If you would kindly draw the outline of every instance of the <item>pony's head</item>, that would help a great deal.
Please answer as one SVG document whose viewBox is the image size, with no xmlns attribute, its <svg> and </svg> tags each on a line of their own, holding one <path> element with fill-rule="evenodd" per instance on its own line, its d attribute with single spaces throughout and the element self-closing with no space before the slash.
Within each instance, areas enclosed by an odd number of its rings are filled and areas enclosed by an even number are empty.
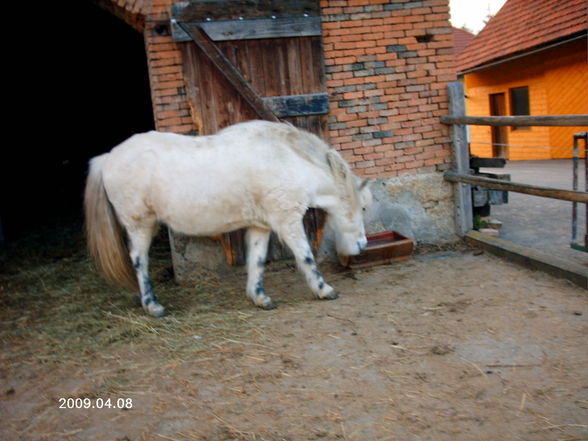
<svg viewBox="0 0 588 441">
<path fill-rule="evenodd" d="M 335 241 L 337 253 L 341 255 L 357 255 L 367 246 L 363 214 L 372 201 L 372 196 L 367 179 L 361 179 L 354 175 L 347 164 L 337 151 L 329 150 L 327 154 L 327 160 L 334 177 L 338 195 L 338 202 L 329 210 L 328 222 L 335 233 Z"/>
</svg>

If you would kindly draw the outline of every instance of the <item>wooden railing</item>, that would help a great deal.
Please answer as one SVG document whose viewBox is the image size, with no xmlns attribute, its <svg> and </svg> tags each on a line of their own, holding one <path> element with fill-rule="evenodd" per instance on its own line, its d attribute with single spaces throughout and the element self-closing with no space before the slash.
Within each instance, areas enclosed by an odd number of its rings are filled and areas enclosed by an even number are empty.
<svg viewBox="0 0 588 441">
<path fill-rule="evenodd" d="M 452 182 L 469 184 L 489 188 L 495 190 L 510 191 L 532 195 L 543 197 L 582 203 L 588 203 L 588 193 L 580 191 L 557 189 L 549 187 L 537 186 L 490 178 L 474 175 L 457 173 L 452 171 L 448 171 L 444 175 L 445 180 Z"/>
<path fill-rule="evenodd" d="M 455 170 L 445 172 L 444 178 L 448 181 L 457 183 L 455 191 L 457 229 L 458 234 L 464 235 L 473 228 L 472 202 L 470 184 L 496 190 L 504 190 L 581 203 L 588 204 L 588 192 L 551 188 L 482 177 L 470 174 L 469 157 L 469 149 L 466 132 L 466 125 L 516 126 L 588 126 L 588 115 L 521 116 L 466 116 L 463 83 L 455 82 L 448 85 L 450 110 L 449 115 L 441 117 L 441 122 L 452 126 L 451 134 L 453 147 Z"/>
<path fill-rule="evenodd" d="M 490 126 L 513 126 L 518 127 L 527 126 L 588 126 L 588 115 L 551 115 L 529 116 L 457 116 L 449 115 L 441 117 L 441 122 L 445 124 L 485 125 Z"/>
</svg>

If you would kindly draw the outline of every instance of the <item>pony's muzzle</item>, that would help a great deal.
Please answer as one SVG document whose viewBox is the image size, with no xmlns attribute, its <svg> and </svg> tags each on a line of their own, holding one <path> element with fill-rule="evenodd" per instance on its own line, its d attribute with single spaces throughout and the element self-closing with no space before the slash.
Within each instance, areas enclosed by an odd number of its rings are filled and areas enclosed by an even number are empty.
<svg viewBox="0 0 588 441">
<path fill-rule="evenodd" d="M 362 252 L 366 247 L 368 243 L 368 241 L 366 237 L 365 236 L 363 237 L 357 241 L 357 244 L 359 252 L 358 254 Z"/>
</svg>

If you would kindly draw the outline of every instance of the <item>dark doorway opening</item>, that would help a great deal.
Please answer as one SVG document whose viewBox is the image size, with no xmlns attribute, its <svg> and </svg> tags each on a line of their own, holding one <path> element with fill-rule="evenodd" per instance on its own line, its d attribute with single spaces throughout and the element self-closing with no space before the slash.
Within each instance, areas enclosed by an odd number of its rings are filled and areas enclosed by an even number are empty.
<svg viewBox="0 0 588 441">
<path fill-rule="evenodd" d="M 28 50 L 23 55 L 23 87 L 31 92 L 19 99 L 18 126 L 13 129 L 19 132 L 3 149 L 0 215 L 4 240 L 9 241 L 21 237 L 40 227 L 64 218 L 82 218 L 82 195 L 89 158 L 109 150 L 132 134 L 153 129 L 154 125 L 144 41 L 141 33 L 110 13 L 96 6 L 89 0 L 59 2 L 42 2 L 37 11 L 38 22 L 34 24 L 36 38 L 27 43 Z"/>
</svg>

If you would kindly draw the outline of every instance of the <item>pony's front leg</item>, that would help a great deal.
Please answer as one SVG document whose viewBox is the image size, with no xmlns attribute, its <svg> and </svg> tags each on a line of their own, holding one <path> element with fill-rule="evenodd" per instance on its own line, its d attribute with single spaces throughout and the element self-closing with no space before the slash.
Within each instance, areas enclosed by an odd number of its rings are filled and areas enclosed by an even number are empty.
<svg viewBox="0 0 588 441">
<path fill-rule="evenodd" d="M 273 309 L 276 307 L 274 303 L 266 293 L 263 287 L 263 281 L 264 269 L 270 236 L 270 230 L 252 227 L 246 231 L 247 257 L 247 286 L 246 291 L 248 296 L 254 304 L 264 309 Z"/>
<path fill-rule="evenodd" d="M 291 250 L 294 255 L 298 268 L 304 275 L 308 285 L 317 298 L 327 300 L 333 300 L 339 298 L 334 290 L 324 279 L 319 271 L 310 246 L 307 239 L 302 222 L 302 221 L 282 226 L 278 231 L 281 238 Z"/>
<path fill-rule="evenodd" d="M 146 312 L 154 317 L 158 318 L 165 315 L 165 309 L 157 300 L 153 292 L 152 285 L 148 273 L 149 260 L 148 259 L 148 252 L 152 237 L 151 233 L 146 231 L 139 231 L 137 232 L 129 232 L 129 236 L 131 248 L 130 253 L 132 263 L 137 275 L 140 291 L 140 301 L 141 305 Z"/>
</svg>

